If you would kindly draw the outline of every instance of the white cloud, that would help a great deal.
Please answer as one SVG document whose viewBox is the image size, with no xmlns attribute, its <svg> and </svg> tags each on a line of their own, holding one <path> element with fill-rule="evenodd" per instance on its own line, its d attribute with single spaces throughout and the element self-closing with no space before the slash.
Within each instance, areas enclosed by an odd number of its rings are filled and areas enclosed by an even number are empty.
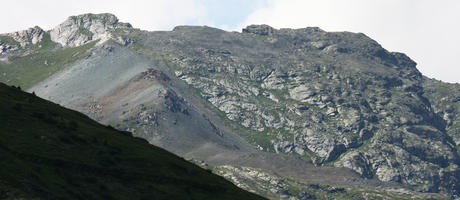
<svg viewBox="0 0 460 200">
<path fill-rule="evenodd" d="M 328 31 L 345 31 L 362 32 L 379 42 L 385 48 L 391 51 L 397 51 L 404 52 L 418 63 L 418 69 L 425 75 L 450 82 L 460 82 L 460 65 L 457 59 L 460 55 L 460 11 L 460 1 L 454 0 L 442 0 L 436 1 L 422 0 L 305 0 L 269 0 L 268 6 L 254 11 L 242 25 L 257 24 L 268 24 L 277 28 L 297 28 L 311 26 L 317 26 Z"/>
</svg>

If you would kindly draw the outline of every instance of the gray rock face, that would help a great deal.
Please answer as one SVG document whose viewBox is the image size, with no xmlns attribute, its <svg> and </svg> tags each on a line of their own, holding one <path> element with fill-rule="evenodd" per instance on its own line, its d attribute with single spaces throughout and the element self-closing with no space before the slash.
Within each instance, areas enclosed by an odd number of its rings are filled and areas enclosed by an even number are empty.
<svg viewBox="0 0 460 200">
<path fill-rule="evenodd" d="M 230 180 L 239 187 L 247 190 L 253 192 L 258 192 L 255 190 L 261 190 L 275 194 L 288 194 L 288 186 L 282 178 L 273 175 L 262 171 L 262 170 L 255 169 L 247 167 L 243 167 L 239 168 L 227 165 L 223 165 L 225 166 L 220 166 L 216 168 L 216 173 Z M 248 185 L 248 183 L 257 183 L 257 186 Z"/>
<path fill-rule="evenodd" d="M 0 35 L 0 59 L 6 54 L 9 52 L 13 52 L 17 50 L 22 49 L 28 46 L 29 45 L 37 44 L 42 41 L 43 37 L 45 33 L 40 27 L 36 26 L 35 27 L 24 30 L 11 33 L 1 34 Z"/>
<path fill-rule="evenodd" d="M 14 51 L 19 49 L 20 47 L 17 45 L 10 45 L 5 43 L 1 43 L 0 41 L 0 57 L 3 57 L 6 53 Z"/>
<path fill-rule="evenodd" d="M 347 154 L 337 162 L 334 165 L 337 167 L 344 167 L 349 168 L 353 170 L 361 175 L 365 177 L 371 177 L 373 176 L 372 171 L 369 166 L 370 166 L 368 159 L 360 152 L 353 152 L 348 154 Z"/>
<path fill-rule="evenodd" d="M 251 33 L 259 35 L 269 35 L 274 33 L 275 29 L 267 25 L 250 25 L 242 30 L 243 33 Z"/>
<path fill-rule="evenodd" d="M 82 45 L 92 41 L 99 40 L 101 43 L 113 37 L 111 32 L 117 29 L 132 28 L 131 24 L 124 23 L 120 23 L 117 17 L 111 14 L 86 14 L 82 15 L 69 17 L 66 21 L 51 30 L 50 34 L 51 36 L 51 40 L 62 45 L 64 47 L 74 47 Z"/>
<path fill-rule="evenodd" d="M 305 85 L 300 85 L 297 87 L 295 87 L 290 90 L 289 89 L 290 98 L 291 98 L 298 101 L 303 102 L 307 101 L 308 99 L 314 95 L 314 91 L 313 91 Z"/>
<path fill-rule="evenodd" d="M 423 83 L 426 91 L 425 93 L 426 97 L 430 99 L 434 110 L 444 121 L 446 126 L 446 130 L 449 135 L 453 140 L 457 146 L 457 149 L 460 144 L 460 84 L 453 84 L 445 83 L 432 79 L 425 78 Z"/>
<path fill-rule="evenodd" d="M 450 138 L 443 118 L 433 110 L 430 100 L 424 97 L 423 78 L 412 60 L 403 54 L 388 52 L 377 43 L 363 34 L 348 33 L 330 33 L 314 28 L 277 30 L 267 26 L 261 25 L 244 28 L 243 33 L 230 33 L 207 27 L 180 27 L 171 32 L 145 33 L 142 44 L 163 53 L 164 59 L 170 61 L 178 78 L 190 85 L 208 102 L 223 112 L 224 116 L 255 146 L 265 151 L 299 155 L 314 162 L 318 167 L 330 162 L 339 167 L 347 167 L 366 177 L 411 185 L 421 191 L 437 191 L 459 195 L 460 185 L 455 183 L 460 181 L 460 160 L 455 143 Z M 447 120 L 450 114 L 445 111 Z"/>
<path fill-rule="evenodd" d="M 25 46 L 31 44 L 36 44 L 42 40 L 43 38 L 44 32 L 40 27 L 36 26 L 35 27 L 25 30 L 6 34 L 6 35 L 11 37 L 21 45 L 19 46 Z"/>
</svg>

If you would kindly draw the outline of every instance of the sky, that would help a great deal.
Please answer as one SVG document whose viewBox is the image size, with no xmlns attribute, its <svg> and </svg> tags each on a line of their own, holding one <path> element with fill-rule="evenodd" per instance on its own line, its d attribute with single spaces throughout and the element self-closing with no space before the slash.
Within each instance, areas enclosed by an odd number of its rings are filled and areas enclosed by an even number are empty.
<svg viewBox="0 0 460 200">
<path fill-rule="evenodd" d="M 267 24 L 276 28 L 299 28 L 315 26 L 327 31 L 347 31 L 364 33 L 381 44 L 385 48 L 390 51 L 403 52 L 417 62 L 417 68 L 426 76 L 453 83 L 460 83 L 460 65 L 458 61 L 460 56 L 460 0 L 454 0 L 96 0 L 1 0 L 3 16 L 0 20 L 0 33 L 12 32 L 29 28 L 37 25 L 48 31 L 70 16 L 86 13 L 113 13 L 123 22 L 130 22 L 134 27 L 149 31 L 164 30 L 170 30 L 177 25 L 205 25 L 219 28 L 229 31 L 240 31 L 244 27 L 251 24 Z"/>
</svg>

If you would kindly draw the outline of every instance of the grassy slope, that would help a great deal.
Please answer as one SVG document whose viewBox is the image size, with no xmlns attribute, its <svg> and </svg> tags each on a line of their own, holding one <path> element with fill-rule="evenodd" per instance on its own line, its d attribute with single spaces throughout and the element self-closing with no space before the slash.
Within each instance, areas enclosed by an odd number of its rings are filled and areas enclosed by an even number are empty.
<svg viewBox="0 0 460 200">
<path fill-rule="evenodd" d="M 0 84 L 0 158 L 0 199 L 20 197 L 29 198 L 38 197 L 46 199 L 264 199 L 240 189 L 224 179 L 208 172 L 162 149 L 152 146 L 142 139 L 134 138 L 127 132 L 120 132 L 113 129 L 99 124 L 80 113 L 66 109 L 55 104 L 41 99 L 31 94 L 25 93 L 15 88 Z"/>
<path fill-rule="evenodd" d="M 31 87 L 35 84 L 45 79 L 59 70 L 67 64 L 75 61 L 87 55 L 88 54 L 87 50 L 94 46 L 97 41 L 92 42 L 78 47 L 61 49 L 57 50 L 55 48 L 57 44 L 51 41 L 49 34 L 45 33 L 43 41 L 34 45 L 28 46 L 28 51 L 32 52 L 25 56 L 11 57 L 8 62 L 0 62 L 0 82 L 6 83 L 9 85 L 18 85 L 26 89 Z"/>
<path fill-rule="evenodd" d="M 18 42 L 11 37 L 6 35 L 0 35 L 0 44 L 15 45 L 19 45 L 19 42 Z"/>
</svg>

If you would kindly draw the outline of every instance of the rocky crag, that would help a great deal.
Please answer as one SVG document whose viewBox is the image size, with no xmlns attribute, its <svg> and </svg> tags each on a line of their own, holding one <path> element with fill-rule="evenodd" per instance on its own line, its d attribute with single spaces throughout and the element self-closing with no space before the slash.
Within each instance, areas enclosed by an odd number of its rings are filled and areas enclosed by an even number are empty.
<svg viewBox="0 0 460 200">
<path fill-rule="evenodd" d="M 36 27 L 25 30 L 12 33 L 2 34 L 0 34 L 0 60 L 4 61 L 8 60 L 6 55 L 11 54 L 11 52 L 16 52 L 21 49 L 25 49 L 27 46 L 34 45 L 42 41 L 45 31 L 43 31 L 40 27 L 36 26 Z M 18 54 L 14 54 L 12 55 L 16 55 Z"/>
<path fill-rule="evenodd" d="M 85 14 L 83 15 L 70 17 L 60 25 L 49 31 L 45 31 L 38 26 L 24 30 L 11 33 L 0 34 L 0 58 L 6 59 L 7 52 L 14 52 L 20 50 L 29 50 L 26 48 L 39 43 L 43 40 L 45 34 L 49 34 L 51 41 L 59 44 L 61 48 L 64 47 L 75 47 L 84 45 L 92 41 L 99 41 L 100 45 L 110 39 L 114 39 L 112 32 L 125 31 L 128 29 L 132 29 L 132 26 L 128 23 L 119 22 L 117 17 L 111 14 L 102 14 L 98 15 L 90 14 Z M 129 42 L 120 37 L 116 39 L 123 42 Z M 13 56 L 18 54 L 13 54 L 9 53 Z"/>
<path fill-rule="evenodd" d="M 49 37 L 54 47 L 49 51 L 68 51 L 97 43 L 85 50 L 87 55 L 67 63 L 44 78 L 33 83 L 31 90 L 43 97 L 81 111 L 100 121 L 118 128 L 131 130 L 155 144 L 182 155 L 194 157 L 210 162 L 217 160 L 219 153 L 233 151 L 295 157 L 319 167 L 348 168 L 366 179 L 405 185 L 416 191 L 446 194 L 453 198 L 460 196 L 460 165 L 459 85 L 440 82 L 423 76 L 416 68 L 416 63 L 402 53 L 388 52 L 375 41 L 361 33 L 339 32 L 327 32 L 315 27 L 299 29 L 275 29 L 267 25 L 250 25 L 241 32 L 228 32 L 210 27 L 180 26 L 171 31 L 150 32 L 132 28 L 129 24 L 119 22 L 115 16 L 108 14 L 95 15 L 87 14 L 73 17 L 49 32 L 44 32 L 42 38 Z M 26 48 L 27 44 L 7 33 L 0 38 L 1 43 Z M 3 57 L 17 56 L 15 47 L 3 52 Z M 0 69 L 6 72 L 14 62 L 9 59 L 9 64 L 0 64 Z M 201 138 L 185 145 L 181 144 L 197 135 Z M 40 46 L 40 39 L 26 40 Z M 22 74 L 17 76 L 18 84 L 25 79 Z M 201 124 L 195 128 L 186 128 L 192 124 Z"/>
<path fill-rule="evenodd" d="M 94 40 L 100 40 L 100 44 L 112 38 L 112 32 L 133 28 L 129 23 L 123 23 L 119 22 L 117 17 L 111 14 L 93 15 L 95 14 L 86 14 L 84 15 L 69 17 L 67 20 L 50 31 L 51 40 L 62 45 L 64 47 L 73 47 L 80 46 Z"/>
</svg>

